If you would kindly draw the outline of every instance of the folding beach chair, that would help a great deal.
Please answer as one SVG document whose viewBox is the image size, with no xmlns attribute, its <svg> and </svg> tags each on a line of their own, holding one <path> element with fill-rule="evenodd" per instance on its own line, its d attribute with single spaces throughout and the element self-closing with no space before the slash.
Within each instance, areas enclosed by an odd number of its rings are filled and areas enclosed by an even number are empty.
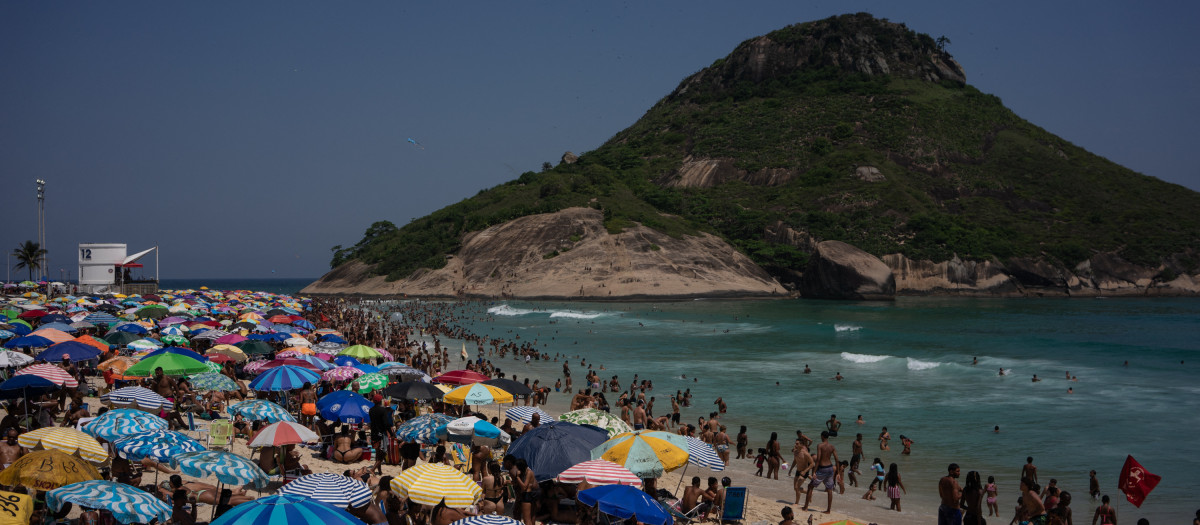
<svg viewBox="0 0 1200 525">
<path fill-rule="evenodd" d="M 186 413 L 186 419 L 188 426 L 187 430 L 190 432 L 195 432 L 198 440 L 201 431 L 208 430 L 208 423 L 202 420 L 198 422 L 191 411 Z"/>
<path fill-rule="evenodd" d="M 681 508 L 682 500 L 671 498 L 658 499 L 659 504 L 671 515 L 675 522 L 679 523 L 688 524 L 699 521 L 702 513 L 707 508 L 707 504 L 703 502 L 698 502 L 696 506 L 686 511 Z"/>
<path fill-rule="evenodd" d="M 218 448 L 222 449 L 230 447 L 233 430 L 232 422 L 225 419 L 213 420 L 209 425 L 208 440 L 208 449 Z"/>
</svg>

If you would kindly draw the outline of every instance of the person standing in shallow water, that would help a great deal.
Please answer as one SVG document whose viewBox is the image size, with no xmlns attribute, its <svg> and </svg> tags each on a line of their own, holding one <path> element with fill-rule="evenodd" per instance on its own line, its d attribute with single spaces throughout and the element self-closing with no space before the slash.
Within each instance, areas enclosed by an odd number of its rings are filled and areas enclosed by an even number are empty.
<svg viewBox="0 0 1200 525">
<path fill-rule="evenodd" d="M 766 461 L 768 467 L 766 477 L 778 480 L 779 473 L 782 457 L 780 453 L 780 446 L 778 440 L 777 432 L 772 432 L 766 447 L 767 458 Z"/>
</svg>

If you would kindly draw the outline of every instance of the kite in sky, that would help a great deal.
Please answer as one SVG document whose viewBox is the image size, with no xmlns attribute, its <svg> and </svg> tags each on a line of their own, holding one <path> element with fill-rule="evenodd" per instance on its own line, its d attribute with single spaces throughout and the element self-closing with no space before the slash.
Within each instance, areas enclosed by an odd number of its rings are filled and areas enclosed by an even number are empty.
<svg viewBox="0 0 1200 525">
<path fill-rule="evenodd" d="M 425 149 L 424 146 L 414 139 L 412 138 L 408 138 L 407 141 L 418 147 L 423 150 Z"/>
</svg>

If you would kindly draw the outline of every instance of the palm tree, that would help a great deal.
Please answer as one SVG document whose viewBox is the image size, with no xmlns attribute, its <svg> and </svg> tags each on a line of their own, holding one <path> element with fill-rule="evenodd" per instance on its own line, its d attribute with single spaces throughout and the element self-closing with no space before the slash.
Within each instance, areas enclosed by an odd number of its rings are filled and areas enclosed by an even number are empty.
<svg viewBox="0 0 1200 525">
<path fill-rule="evenodd" d="M 27 268 L 29 272 L 29 280 L 33 280 L 33 270 L 41 270 L 42 258 L 48 251 L 41 247 L 39 243 L 27 240 L 16 249 L 13 254 L 17 259 L 17 263 L 13 268 L 18 270 L 23 268 Z"/>
</svg>

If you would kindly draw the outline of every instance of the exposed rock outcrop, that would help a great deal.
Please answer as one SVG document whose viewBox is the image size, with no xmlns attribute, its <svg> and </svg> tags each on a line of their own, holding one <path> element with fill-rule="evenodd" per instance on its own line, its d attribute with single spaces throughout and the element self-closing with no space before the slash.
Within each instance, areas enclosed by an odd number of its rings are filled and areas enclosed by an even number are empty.
<svg viewBox="0 0 1200 525">
<path fill-rule="evenodd" d="M 782 168 L 767 168 L 754 172 L 750 172 L 737 168 L 731 159 L 696 158 L 688 156 L 684 159 L 680 168 L 659 182 L 666 187 L 714 187 L 733 180 L 740 180 L 756 186 L 777 186 L 785 184 L 795 177 L 796 171 Z"/>
<path fill-rule="evenodd" d="M 807 298 L 873 300 L 890 299 L 894 298 L 896 290 L 896 282 L 890 268 L 879 259 L 868 253 L 851 245 L 838 241 L 825 241 L 819 243 L 805 270 L 800 289 L 801 296 Z"/>
</svg>

